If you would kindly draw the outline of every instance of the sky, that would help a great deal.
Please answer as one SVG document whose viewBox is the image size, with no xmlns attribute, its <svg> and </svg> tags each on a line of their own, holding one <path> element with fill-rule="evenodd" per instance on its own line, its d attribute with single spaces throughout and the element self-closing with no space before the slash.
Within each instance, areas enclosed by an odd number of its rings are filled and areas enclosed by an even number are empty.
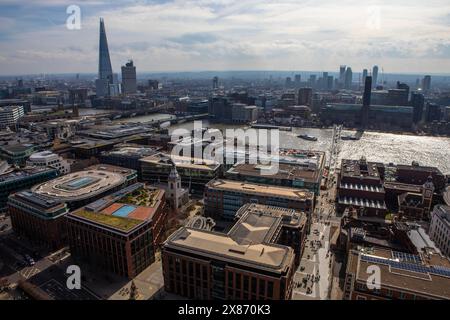
<svg viewBox="0 0 450 320">
<path fill-rule="evenodd" d="M 256 0 L 98 0 L 0 0 L 0 75 L 51 73 L 96 73 L 98 68 L 99 17 L 104 18 L 114 72 L 120 73 L 120 67 L 132 58 L 139 72 L 249 70 L 338 71 L 340 64 L 350 65 L 355 73 L 377 64 L 387 73 L 417 73 L 450 74 L 450 1 L 446 0 Z M 66 22 L 70 15 L 66 11 L 71 4 L 80 7 L 80 29 L 70 30 Z"/>
</svg>

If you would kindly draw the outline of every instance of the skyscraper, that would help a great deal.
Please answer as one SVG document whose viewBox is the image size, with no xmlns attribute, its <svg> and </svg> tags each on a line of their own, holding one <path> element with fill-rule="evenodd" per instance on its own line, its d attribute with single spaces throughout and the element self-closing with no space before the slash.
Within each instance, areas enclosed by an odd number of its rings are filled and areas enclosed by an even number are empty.
<svg viewBox="0 0 450 320">
<path fill-rule="evenodd" d="M 339 80 L 340 84 L 343 85 L 344 85 L 345 81 L 345 75 L 346 67 L 345 65 L 341 65 L 340 67 Z"/>
<path fill-rule="evenodd" d="M 375 65 L 373 68 L 372 75 L 373 85 L 376 89 L 378 82 L 378 74 L 379 70 L 378 66 Z"/>
<path fill-rule="evenodd" d="M 216 75 L 213 79 L 213 89 L 215 90 L 219 88 L 219 79 Z"/>
<path fill-rule="evenodd" d="M 365 79 L 364 93 L 363 97 L 362 118 L 361 122 L 363 127 L 366 127 L 368 124 L 368 118 L 371 101 L 372 81 L 372 77 L 368 75 Z"/>
<path fill-rule="evenodd" d="M 431 88 L 431 76 L 429 75 L 427 75 L 423 78 L 422 83 L 422 90 L 425 91 L 429 91 Z"/>
<path fill-rule="evenodd" d="M 115 92 L 117 91 L 110 87 L 115 85 L 114 79 L 109 52 L 107 38 L 103 18 L 100 18 L 100 25 L 99 48 L 99 69 L 98 78 L 96 81 L 96 93 L 98 97 L 103 97 L 111 95 L 111 88 Z"/>
<path fill-rule="evenodd" d="M 365 84 L 365 80 L 368 75 L 368 70 L 366 69 L 364 69 L 362 75 L 362 82 L 363 86 Z"/>
<path fill-rule="evenodd" d="M 134 65 L 132 60 L 131 60 L 124 65 L 126 66 L 122 66 L 121 71 L 122 69 L 122 90 L 123 94 L 136 93 L 137 89 L 137 85 L 136 68 Z"/>
<path fill-rule="evenodd" d="M 413 108 L 413 119 L 414 123 L 418 123 L 423 120 L 423 114 L 425 105 L 425 101 L 424 96 L 423 94 L 417 92 L 413 92 L 411 95 L 411 105 Z"/>
<path fill-rule="evenodd" d="M 345 72 L 345 84 L 344 88 L 347 89 L 351 89 L 352 85 L 353 78 L 352 69 L 349 67 L 348 67 Z"/>
</svg>

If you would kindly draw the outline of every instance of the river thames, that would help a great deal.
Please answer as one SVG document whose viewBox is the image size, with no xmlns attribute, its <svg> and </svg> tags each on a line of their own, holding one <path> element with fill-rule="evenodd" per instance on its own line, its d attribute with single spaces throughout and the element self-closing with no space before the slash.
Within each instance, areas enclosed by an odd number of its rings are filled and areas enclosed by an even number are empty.
<svg viewBox="0 0 450 320">
<path fill-rule="evenodd" d="M 365 132 L 360 140 L 339 140 L 339 147 L 340 151 L 337 159 L 358 159 L 364 155 L 368 161 L 401 164 L 411 164 L 412 161 L 416 161 L 422 165 L 438 167 L 445 174 L 450 174 L 450 138 L 442 137 L 420 136 L 373 132 Z M 293 131 L 280 131 L 280 147 L 285 148 L 293 148 L 307 150 L 317 150 L 327 152 L 327 157 L 331 147 L 333 130 L 329 129 L 305 128 L 293 128 Z M 172 115 L 160 114 L 154 114 L 135 118 L 119 120 L 116 122 L 146 122 L 154 120 L 170 119 Z M 234 126 L 219 124 L 211 124 L 206 120 L 202 120 L 203 127 L 216 128 L 223 130 L 229 128 L 241 128 L 244 126 Z M 193 121 L 176 125 L 169 127 L 170 132 L 178 128 L 184 128 L 190 130 L 194 127 Z M 318 138 L 318 141 L 307 141 L 297 137 L 300 134 L 305 134 L 312 135 Z M 342 130 L 343 135 L 353 133 L 350 131 Z"/>
</svg>

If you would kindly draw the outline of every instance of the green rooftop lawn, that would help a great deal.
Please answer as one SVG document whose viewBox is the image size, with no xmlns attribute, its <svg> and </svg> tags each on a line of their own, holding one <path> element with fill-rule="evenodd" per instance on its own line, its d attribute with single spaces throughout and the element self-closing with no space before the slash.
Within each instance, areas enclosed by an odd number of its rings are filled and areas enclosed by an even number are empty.
<svg viewBox="0 0 450 320">
<path fill-rule="evenodd" d="M 109 215 L 82 210 L 78 211 L 73 213 L 73 214 L 80 217 L 105 225 L 127 232 L 141 223 L 142 221 L 134 219 Z"/>
</svg>

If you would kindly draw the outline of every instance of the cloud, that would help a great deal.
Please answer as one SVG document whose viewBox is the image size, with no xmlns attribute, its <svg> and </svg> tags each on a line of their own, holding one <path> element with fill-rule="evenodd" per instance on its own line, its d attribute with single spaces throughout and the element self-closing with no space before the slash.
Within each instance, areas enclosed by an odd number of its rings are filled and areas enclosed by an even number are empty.
<svg viewBox="0 0 450 320">
<path fill-rule="evenodd" d="M 374 64 L 382 65 L 393 72 L 413 71 L 422 72 L 450 72 L 449 29 L 450 3 L 446 0 L 429 0 L 426 4 L 418 0 L 399 0 L 394 2 L 386 0 L 359 1 L 311 0 L 175 0 L 171 1 L 129 0 L 115 1 L 109 0 L 77 1 L 82 10 L 82 30 L 70 31 L 65 28 L 65 7 L 74 1 L 56 0 L 35 1 L 25 0 L 18 5 L 16 1 L 0 0 L 0 51 L 6 60 L 0 61 L 0 72 L 9 74 L 37 72 L 93 72 L 97 71 L 98 20 L 100 16 L 105 18 L 108 37 L 114 70 L 119 71 L 119 67 L 129 58 L 133 58 L 139 71 L 247 69 L 310 70 L 335 70 L 339 64 L 351 65 L 356 70 L 369 67 Z M 27 54 L 34 60 L 27 62 Z"/>
</svg>

